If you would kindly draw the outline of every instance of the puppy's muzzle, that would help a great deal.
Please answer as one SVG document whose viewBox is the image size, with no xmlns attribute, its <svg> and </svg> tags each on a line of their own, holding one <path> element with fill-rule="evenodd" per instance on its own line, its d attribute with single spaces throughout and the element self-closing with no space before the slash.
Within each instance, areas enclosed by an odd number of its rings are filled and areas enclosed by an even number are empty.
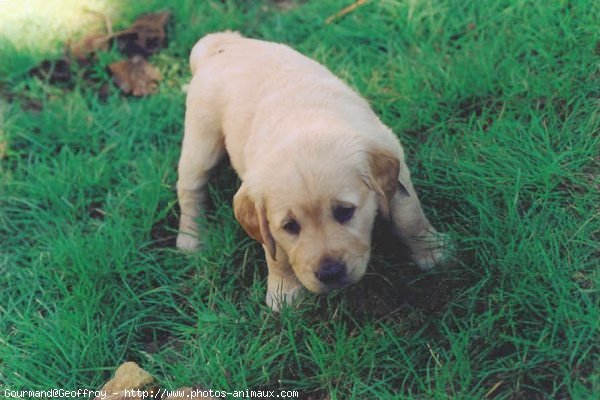
<svg viewBox="0 0 600 400">
<path fill-rule="evenodd" d="M 347 270 L 346 265 L 342 262 L 329 258 L 325 258 L 321 261 L 319 269 L 315 274 L 318 280 L 324 284 L 329 285 L 337 286 L 341 286 L 345 284 L 347 276 Z"/>
</svg>

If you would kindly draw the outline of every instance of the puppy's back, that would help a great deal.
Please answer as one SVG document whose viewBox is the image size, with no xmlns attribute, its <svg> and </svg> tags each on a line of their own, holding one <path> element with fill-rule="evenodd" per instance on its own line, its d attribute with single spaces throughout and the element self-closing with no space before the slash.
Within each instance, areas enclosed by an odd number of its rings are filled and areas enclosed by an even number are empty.
<svg viewBox="0 0 600 400">
<path fill-rule="evenodd" d="M 190 66 L 194 75 L 188 93 L 187 108 L 206 114 L 220 126 L 231 161 L 238 174 L 242 177 L 247 165 L 277 148 L 277 141 L 286 142 L 302 131 L 316 131 L 344 135 L 354 131 L 378 141 L 390 142 L 389 146 L 396 147 L 397 140 L 379 120 L 364 99 L 322 65 L 286 45 L 243 37 L 238 32 L 222 32 L 206 35 L 197 42 L 190 55 Z"/>
</svg>

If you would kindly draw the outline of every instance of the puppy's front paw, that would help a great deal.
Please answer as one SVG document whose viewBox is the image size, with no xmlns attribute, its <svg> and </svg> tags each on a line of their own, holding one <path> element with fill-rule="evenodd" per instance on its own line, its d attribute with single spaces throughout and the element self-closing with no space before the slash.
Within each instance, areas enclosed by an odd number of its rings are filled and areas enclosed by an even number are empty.
<svg viewBox="0 0 600 400">
<path fill-rule="evenodd" d="M 199 241 L 197 237 L 187 233 L 178 233 L 176 241 L 176 247 L 182 250 L 191 252 L 197 250 L 199 246 Z"/>
<path fill-rule="evenodd" d="M 430 234 L 421 242 L 418 251 L 413 252 L 413 258 L 418 267 L 424 271 L 432 270 L 435 266 L 442 265 L 447 261 L 450 253 L 450 241 L 448 235 L 435 232 Z"/>
<path fill-rule="evenodd" d="M 266 299 L 266 304 L 270 307 L 272 311 L 277 312 L 282 308 L 284 304 L 292 305 L 298 297 L 301 291 L 301 286 L 296 288 L 292 289 L 285 293 L 281 291 L 271 290 L 267 290 Z"/>
</svg>

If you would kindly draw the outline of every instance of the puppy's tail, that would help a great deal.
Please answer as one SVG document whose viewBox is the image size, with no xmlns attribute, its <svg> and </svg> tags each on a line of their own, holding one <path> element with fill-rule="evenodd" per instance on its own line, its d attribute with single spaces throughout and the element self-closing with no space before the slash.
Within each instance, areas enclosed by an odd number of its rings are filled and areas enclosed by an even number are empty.
<svg viewBox="0 0 600 400">
<path fill-rule="evenodd" d="M 225 32 L 214 33 L 206 35 L 199 40 L 194 46 L 190 55 L 190 67 L 192 74 L 194 74 L 202 58 L 216 54 L 220 51 L 219 47 L 225 44 L 239 40 L 242 36 L 238 32 L 230 31 L 223 31 Z"/>
</svg>

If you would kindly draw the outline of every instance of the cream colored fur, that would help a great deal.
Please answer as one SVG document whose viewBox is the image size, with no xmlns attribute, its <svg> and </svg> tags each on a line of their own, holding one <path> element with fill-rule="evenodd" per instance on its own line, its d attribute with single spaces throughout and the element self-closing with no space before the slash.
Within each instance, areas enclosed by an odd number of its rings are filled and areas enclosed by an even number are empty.
<svg viewBox="0 0 600 400">
<path fill-rule="evenodd" d="M 244 38 L 234 31 L 207 35 L 199 40 L 191 52 L 190 63 L 193 77 L 188 89 L 185 124 L 177 187 L 181 214 L 177 247 L 188 250 L 197 249 L 202 237 L 196 222 L 204 206 L 208 173 L 226 152 L 243 183 L 233 201 L 236 217 L 248 234 L 263 244 L 268 270 L 267 304 L 277 310 L 282 303 L 291 303 L 302 286 L 316 293 L 324 293 L 334 288 L 355 283 L 364 275 L 370 254 L 373 222 L 378 211 L 392 221 L 395 233 L 411 247 L 416 264 L 427 270 L 442 259 L 442 252 L 436 245 L 436 232 L 423 213 L 404 160 L 403 150 L 397 138 L 375 115 L 365 100 L 321 65 L 284 45 Z M 346 275 L 341 283 L 325 284 L 316 277 L 325 260 L 333 260 L 345 266 Z M 331 212 L 340 205 L 356 206 L 353 216 L 347 223 L 338 223 Z M 299 234 L 292 234 L 283 228 L 292 219 L 300 226 Z"/>
</svg>

